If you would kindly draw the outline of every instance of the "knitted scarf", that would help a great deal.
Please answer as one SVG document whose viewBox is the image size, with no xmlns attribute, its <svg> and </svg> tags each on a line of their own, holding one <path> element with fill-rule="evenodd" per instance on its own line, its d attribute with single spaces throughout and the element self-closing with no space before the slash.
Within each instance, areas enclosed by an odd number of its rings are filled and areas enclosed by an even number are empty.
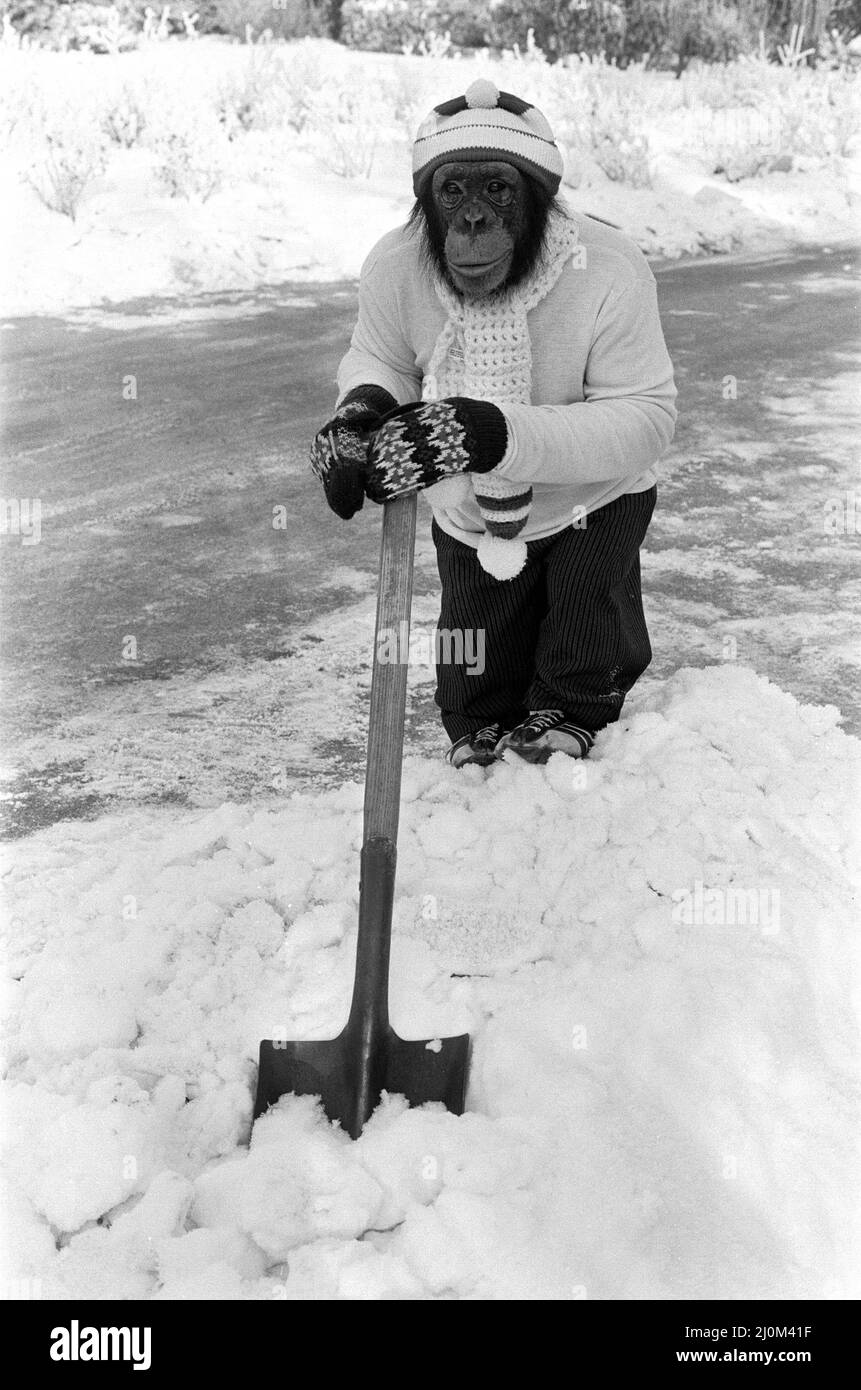
<svg viewBox="0 0 861 1390">
<path fill-rule="evenodd" d="M 542 259 L 529 281 L 490 301 L 462 299 L 439 278 L 434 285 L 448 318 L 437 340 L 423 382 L 422 399 L 428 401 L 459 395 L 502 405 L 506 402 L 531 404 L 532 354 L 527 315 L 555 286 L 579 239 L 574 222 L 557 218 L 548 227 Z M 478 544 L 478 559 L 484 569 L 498 579 L 511 579 L 524 567 L 527 547 L 519 535 L 528 518 L 532 497 L 531 486 L 507 481 L 494 469 L 487 473 L 468 475 L 486 528 Z M 451 478 L 428 490 L 442 504 L 462 498 L 463 478 Z"/>
</svg>

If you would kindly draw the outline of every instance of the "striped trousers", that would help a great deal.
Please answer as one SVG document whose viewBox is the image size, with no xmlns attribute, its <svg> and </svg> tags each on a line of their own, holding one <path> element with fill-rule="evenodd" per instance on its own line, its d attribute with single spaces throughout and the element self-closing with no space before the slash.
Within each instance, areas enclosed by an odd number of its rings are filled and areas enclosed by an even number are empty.
<svg viewBox="0 0 861 1390">
<path fill-rule="evenodd" d="M 497 581 L 480 567 L 474 550 L 432 525 L 442 589 L 438 656 L 454 649 L 444 632 L 472 633 L 468 651 L 481 654 L 482 661 L 437 661 L 437 700 L 446 732 L 453 741 L 496 721 L 511 729 L 533 709 L 562 708 L 576 724 L 595 731 L 618 719 L 627 693 L 649 664 L 652 655 L 642 604 L 639 551 L 654 509 L 658 489 L 626 494 L 588 515 L 582 528 L 572 527 L 527 544 L 527 563 L 513 580 Z"/>
</svg>

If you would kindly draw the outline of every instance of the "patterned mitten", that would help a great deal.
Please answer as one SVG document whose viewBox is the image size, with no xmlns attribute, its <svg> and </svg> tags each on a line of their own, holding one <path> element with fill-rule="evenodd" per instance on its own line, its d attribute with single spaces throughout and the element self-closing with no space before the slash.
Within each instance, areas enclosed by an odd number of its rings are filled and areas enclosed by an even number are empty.
<svg viewBox="0 0 861 1390">
<path fill-rule="evenodd" d="M 366 492 L 373 501 L 383 503 L 396 497 L 429 487 L 447 477 L 468 472 L 486 474 L 500 462 L 507 448 L 508 434 L 504 415 L 495 405 L 459 396 L 406 406 L 385 422 L 376 435 L 370 450 Z"/>
<path fill-rule="evenodd" d="M 350 391 L 341 402 L 334 417 L 317 433 L 311 447 L 310 460 L 312 471 L 321 480 L 328 505 L 343 519 L 349 519 L 363 506 L 369 448 L 371 441 L 370 433 L 386 413 L 397 406 L 397 402 L 385 388 L 373 385 L 362 385 Z"/>
<path fill-rule="evenodd" d="M 502 410 L 490 403 L 463 397 L 454 397 L 404 407 L 381 427 L 369 453 L 367 496 L 380 503 L 402 494 L 426 488 L 456 474 L 472 473 L 474 493 L 486 527 L 478 545 L 478 558 L 482 568 L 499 580 L 512 579 L 525 565 L 527 550 L 519 535 L 529 515 L 532 498 L 531 486 L 511 482 L 494 473 L 508 446 L 508 430 Z"/>
</svg>

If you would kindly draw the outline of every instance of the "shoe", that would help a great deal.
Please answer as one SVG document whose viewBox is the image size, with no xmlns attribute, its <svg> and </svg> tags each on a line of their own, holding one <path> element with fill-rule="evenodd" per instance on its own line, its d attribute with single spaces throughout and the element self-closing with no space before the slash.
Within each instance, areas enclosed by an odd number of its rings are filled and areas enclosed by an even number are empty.
<svg viewBox="0 0 861 1390">
<path fill-rule="evenodd" d="M 573 758 L 586 758 L 594 742 L 594 734 L 571 721 L 562 709 L 532 711 L 528 718 L 501 739 L 496 751 L 499 757 L 506 747 L 529 763 L 546 763 L 553 752 L 562 752 Z"/>
<path fill-rule="evenodd" d="M 506 732 L 500 723 L 494 723 L 472 733 L 466 735 L 454 742 L 446 754 L 446 760 L 453 766 L 457 768 L 470 764 L 486 766 L 497 760 L 496 748 Z"/>
</svg>

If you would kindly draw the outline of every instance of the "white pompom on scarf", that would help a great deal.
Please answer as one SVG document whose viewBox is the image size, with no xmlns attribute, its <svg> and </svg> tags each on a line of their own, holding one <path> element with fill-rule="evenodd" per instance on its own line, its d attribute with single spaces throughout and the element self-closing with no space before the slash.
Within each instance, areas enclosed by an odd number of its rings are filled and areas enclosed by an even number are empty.
<svg viewBox="0 0 861 1390">
<path fill-rule="evenodd" d="M 423 383 L 422 398 L 428 401 L 459 395 L 500 405 L 507 403 L 531 404 L 532 356 L 527 314 L 552 290 L 579 241 L 575 223 L 567 218 L 554 218 L 548 228 L 542 260 L 528 282 L 487 301 L 462 299 L 439 278 L 434 287 L 448 317 L 434 348 Z M 526 544 L 519 536 L 509 539 L 485 532 L 478 545 L 478 560 L 485 570 L 499 580 L 511 579 L 519 573 L 526 561 Z M 470 475 L 473 491 L 503 502 L 530 492 L 527 485 L 510 481 L 495 471 Z M 454 480 L 446 480 L 427 490 L 429 499 L 441 501 Z"/>
</svg>

